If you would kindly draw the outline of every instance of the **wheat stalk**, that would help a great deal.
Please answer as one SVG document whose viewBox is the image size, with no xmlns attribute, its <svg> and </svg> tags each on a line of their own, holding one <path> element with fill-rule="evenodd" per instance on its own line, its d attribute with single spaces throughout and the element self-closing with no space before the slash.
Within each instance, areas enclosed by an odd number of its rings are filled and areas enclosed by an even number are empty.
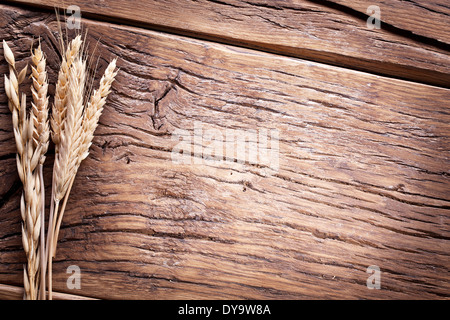
<svg viewBox="0 0 450 320">
<path fill-rule="evenodd" d="M 86 79 L 86 62 L 81 58 L 81 54 L 78 53 L 69 69 L 65 118 L 63 118 L 64 126 L 60 132 L 59 139 L 59 143 L 57 144 L 58 152 L 55 156 L 53 175 L 53 190 L 51 214 L 51 223 L 49 223 L 48 244 L 49 299 L 52 299 L 52 260 L 55 251 L 53 247 L 56 230 L 56 224 L 58 217 L 58 212 L 60 201 L 64 197 L 69 186 L 70 182 L 76 173 L 76 167 L 78 149 L 81 143 L 81 135 L 83 115 L 83 104 Z"/>
<path fill-rule="evenodd" d="M 52 260 L 56 253 L 56 249 L 59 232 L 67 201 L 76 175 L 81 162 L 87 157 L 94 133 L 113 81 L 116 75 L 116 60 L 112 61 L 108 66 L 100 82 L 99 89 L 94 91 L 89 100 L 87 99 L 86 86 L 88 82 L 87 63 L 86 59 L 83 55 L 83 42 L 78 35 L 67 48 L 65 58 L 62 62 L 58 80 L 61 84 L 56 90 L 59 101 L 58 107 L 55 99 L 55 104 L 58 115 L 52 118 L 53 140 L 56 147 L 55 160 L 53 170 L 52 193 L 48 236 L 47 237 L 48 278 L 49 294 L 49 299 L 52 299 Z M 60 209 L 61 200 L 62 204 Z"/>
<path fill-rule="evenodd" d="M 52 135 L 52 140 L 55 145 L 55 151 L 56 157 L 59 153 L 59 147 L 61 139 L 61 134 L 64 128 L 67 106 L 67 99 L 69 87 L 69 79 L 71 67 L 73 62 L 78 55 L 82 44 L 81 37 L 79 34 L 68 45 L 66 49 L 64 49 L 64 41 L 61 40 L 62 60 L 55 88 L 54 102 L 52 106 L 52 116 L 50 120 Z M 46 252 L 42 254 L 45 255 L 45 260 L 47 263 L 48 257 L 48 251 L 50 239 L 52 235 L 50 230 L 54 220 L 53 214 L 54 210 L 54 185 L 52 185 L 51 205 L 49 219 L 49 235 L 47 238 Z M 46 283 L 45 279 L 45 275 L 47 271 L 47 264 L 43 262 L 43 267 L 41 287 L 41 292 L 45 293 L 45 287 Z M 53 177 L 52 182 L 56 179 Z"/>
<path fill-rule="evenodd" d="M 43 220 L 44 204 L 42 171 L 40 175 L 38 167 L 43 165 L 48 145 L 49 129 L 47 119 L 48 113 L 47 109 L 48 103 L 47 91 L 48 85 L 45 69 L 45 59 L 40 46 L 32 54 L 32 79 L 33 83 L 31 89 L 33 98 L 31 114 L 27 114 L 26 105 L 26 95 L 22 94 L 19 102 L 19 85 L 26 78 L 27 66 L 18 74 L 15 68 L 15 58 L 7 43 L 3 40 L 3 46 L 5 58 L 9 65 L 10 77 L 5 76 L 5 91 L 7 95 L 9 108 L 12 113 L 14 135 L 16 143 L 17 153 L 16 160 L 18 173 L 23 185 L 20 209 L 22 220 L 22 242 L 27 258 L 27 266 L 24 270 L 25 299 L 37 299 L 39 280 L 38 274 L 43 251 L 43 238 L 39 246 L 39 239 Z"/>
<path fill-rule="evenodd" d="M 8 99 L 8 106 L 12 114 L 13 128 L 17 151 L 16 160 L 18 173 L 23 185 L 20 207 L 22 222 L 22 242 L 27 258 L 27 265 L 24 269 L 25 299 L 37 299 L 40 280 L 40 298 L 45 299 L 47 266 L 48 266 L 48 285 L 49 299 L 52 299 L 52 259 L 55 255 L 58 236 L 65 209 L 75 177 L 82 161 L 88 156 L 96 128 L 112 84 L 117 74 L 115 59 L 108 65 L 97 89 L 92 92 L 86 89 L 88 81 L 87 62 L 83 52 L 83 41 L 79 35 L 64 48 L 64 42 L 61 40 L 63 56 L 55 89 L 55 96 L 52 108 L 52 118 L 48 120 L 48 81 L 46 69 L 46 60 L 40 45 L 31 52 L 32 68 L 31 66 L 32 92 L 31 113 L 26 111 L 26 94 L 20 94 L 19 86 L 26 77 L 27 67 L 17 73 L 14 54 L 5 41 L 3 41 L 4 56 L 9 66 L 9 77 L 5 76 L 5 89 Z M 50 125 L 52 129 L 51 137 L 55 145 L 55 159 L 53 169 L 51 202 L 46 246 L 44 229 L 45 221 L 45 191 L 43 177 L 43 166 L 49 143 Z"/>
<path fill-rule="evenodd" d="M 100 80 L 99 89 L 95 89 L 84 111 L 81 128 L 81 139 L 77 145 L 72 149 L 75 153 L 76 163 L 73 168 L 74 168 L 72 175 L 68 178 L 70 179 L 68 188 L 61 193 L 61 197 L 56 200 L 61 200 L 63 195 L 68 195 L 73 182 L 74 177 L 82 161 L 88 156 L 90 147 L 93 139 L 96 128 L 108 95 L 109 95 L 111 86 L 117 74 L 116 67 L 116 63 L 117 59 L 114 59 L 107 67 L 104 74 Z M 55 228 L 55 235 L 53 247 L 55 251 L 60 227 L 67 200 L 66 196 L 64 202 L 58 217 L 58 221 Z"/>
<path fill-rule="evenodd" d="M 41 220 L 40 241 L 41 282 L 42 286 L 40 299 L 45 299 L 45 271 L 46 267 L 45 248 L 45 191 L 43 173 L 43 167 L 45 160 L 45 155 L 48 149 L 50 132 L 48 116 L 48 98 L 47 94 L 48 90 L 48 80 L 47 73 L 45 69 L 46 65 L 46 60 L 42 51 L 40 43 L 39 46 L 32 53 L 31 59 L 33 64 L 31 68 L 32 70 L 31 76 L 32 82 L 31 90 L 33 99 L 32 106 L 32 116 L 34 123 L 33 140 L 36 147 L 39 145 L 41 146 L 41 151 L 38 168 L 38 171 L 40 183 L 40 197 L 41 209 L 40 216 Z"/>
</svg>

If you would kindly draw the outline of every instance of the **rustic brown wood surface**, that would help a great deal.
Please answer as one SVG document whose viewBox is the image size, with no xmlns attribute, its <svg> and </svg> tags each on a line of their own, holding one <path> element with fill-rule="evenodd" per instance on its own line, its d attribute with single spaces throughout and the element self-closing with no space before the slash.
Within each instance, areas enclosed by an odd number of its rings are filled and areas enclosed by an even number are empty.
<svg viewBox="0 0 450 320">
<path fill-rule="evenodd" d="M 0 296 L 2 300 L 21 300 L 23 297 L 24 291 L 23 287 L 19 287 L 15 286 L 0 284 Z M 53 292 L 53 299 L 56 300 L 94 300 L 94 299 L 77 295 L 66 294 L 66 293 Z"/>
<path fill-rule="evenodd" d="M 330 2 L 337 3 L 367 15 L 367 8 L 373 5 L 377 5 L 382 13 L 382 21 L 403 30 L 409 31 L 414 34 L 437 40 L 443 43 L 450 44 L 450 6 L 448 0 L 415 0 L 407 1 L 383 0 L 375 2 L 368 0 L 330 0 Z"/>
<path fill-rule="evenodd" d="M 374 73 L 392 76 L 450 88 L 450 43 L 433 41 L 437 39 L 445 39 L 449 31 L 449 19 L 416 6 L 417 10 L 409 10 L 410 5 L 383 6 L 381 18 L 388 17 L 390 21 L 396 17 L 402 22 L 401 27 L 409 21 L 409 29 L 404 30 L 399 28 L 392 30 L 387 24 L 383 24 L 381 29 L 371 30 L 367 28 L 365 10 L 370 4 L 366 5 L 363 13 L 345 10 L 346 6 L 336 6 L 330 1 L 315 1 L 297 0 L 293 1 L 261 0 L 244 1 L 232 0 L 219 1 L 201 0 L 139 1 L 139 5 L 130 5 L 129 0 L 105 0 L 101 1 L 77 0 L 77 5 L 81 8 L 83 16 L 121 21 L 140 26 L 145 26 L 175 33 L 263 50 Z M 53 11 L 54 6 L 65 8 L 66 4 L 58 0 L 7 0 L 12 3 L 23 3 L 43 6 Z M 428 37 L 415 37 L 414 33 L 421 35 L 423 30 Z M 398 13 L 406 6 L 402 15 Z M 439 1 L 433 0 L 426 3 L 434 3 Z M 433 34 L 428 34 L 430 30 L 435 30 Z M 408 32 L 413 27 L 413 33 Z"/>
<path fill-rule="evenodd" d="M 110 59 L 117 56 L 120 69 L 88 158 L 82 163 L 67 207 L 54 264 L 54 285 L 56 291 L 90 297 L 112 299 L 221 299 L 376 298 L 437 299 L 450 297 L 449 268 L 449 231 L 450 114 L 448 110 L 450 90 L 248 49 L 112 23 L 84 20 L 92 49 L 99 38 L 98 50 L 103 68 Z M 178 164 L 172 162 L 172 149 L 177 144 L 171 133 L 178 128 L 192 138 L 198 126 L 224 136 L 227 129 L 244 130 L 276 129 L 279 133 L 279 170 L 272 170 L 270 166 L 232 160 L 207 164 L 198 153 L 191 158 L 200 163 Z M 22 268 L 25 258 L 21 244 L 19 202 L 21 187 L 16 171 L 14 141 L 2 80 L 0 90 L 0 283 L 22 286 Z M 28 58 L 31 40 L 41 35 L 43 49 L 48 56 L 50 80 L 54 81 L 58 64 L 55 17 L 49 13 L 0 5 L 0 34 L 17 54 L 18 65 L 23 65 Z M 366 285 L 367 266 L 379 265 L 381 272 L 381 290 L 369 290 Z M 71 264 L 81 268 L 81 289 L 67 289 L 67 270 Z M 44 170 L 50 182 L 52 159 L 50 155 Z M 0 75 L 8 71 L 3 56 L 0 61 Z M 207 139 L 196 142 L 206 148 L 211 144 Z"/>
</svg>

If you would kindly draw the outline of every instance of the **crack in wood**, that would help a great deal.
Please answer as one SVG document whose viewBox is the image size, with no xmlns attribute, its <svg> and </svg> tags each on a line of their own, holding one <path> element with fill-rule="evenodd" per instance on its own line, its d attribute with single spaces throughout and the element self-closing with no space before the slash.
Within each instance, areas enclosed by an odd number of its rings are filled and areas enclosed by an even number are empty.
<svg viewBox="0 0 450 320">
<path fill-rule="evenodd" d="M 0 209 L 2 209 L 17 192 L 18 191 L 21 189 L 22 185 L 21 181 L 20 180 L 17 175 L 17 177 L 13 182 L 11 186 L 4 194 L 0 196 Z"/>
</svg>

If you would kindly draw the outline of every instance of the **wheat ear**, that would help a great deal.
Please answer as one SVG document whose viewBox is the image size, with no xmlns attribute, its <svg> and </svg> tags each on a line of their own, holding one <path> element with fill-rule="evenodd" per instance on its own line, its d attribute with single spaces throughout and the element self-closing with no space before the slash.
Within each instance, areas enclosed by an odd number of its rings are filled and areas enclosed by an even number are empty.
<svg viewBox="0 0 450 320">
<path fill-rule="evenodd" d="M 54 204 L 53 220 L 49 228 L 51 228 L 48 235 L 48 242 L 49 244 L 48 251 L 49 300 L 52 298 L 52 259 L 54 255 L 53 243 L 56 232 L 56 222 L 58 218 L 58 211 L 60 202 L 64 197 L 71 182 L 76 173 L 77 158 L 81 143 L 82 123 L 83 117 L 85 85 L 86 81 L 86 61 L 84 61 L 79 53 L 75 58 L 69 71 L 69 76 L 66 107 L 67 108 L 64 123 L 64 127 L 60 135 L 60 140 L 58 146 L 58 153 L 56 154 L 53 172 L 54 195 L 52 200 Z"/>
<path fill-rule="evenodd" d="M 66 113 L 66 108 L 68 88 L 70 69 L 74 60 L 78 55 L 82 44 L 81 35 L 79 35 L 72 40 L 63 54 L 62 60 L 55 89 L 54 103 L 52 109 L 51 128 L 52 126 L 52 139 L 56 147 L 59 146 L 61 133 L 64 127 L 64 121 Z"/>
<path fill-rule="evenodd" d="M 55 160 L 57 159 L 59 152 L 59 148 L 61 141 L 61 135 L 64 129 L 64 126 L 67 109 L 67 101 L 68 97 L 70 72 L 73 62 L 79 54 L 82 43 L 81 36 L 80 34 L 68 44 L 66 49 L 64 49 L 64 41 L 61 40 L 62 50 L 62 59 L 58 75 L 58 79 L 55 88 L 54 102 L 52 108 L 52 116 L 50 121 L 52 132 L 52 140 L 55 145 Z M 48 257 L 50 242 L 52 235 L 52 227 L 54 223 L 54 200 L 55 185 L 52 181 L 52 191 L 50 209 L 48 231 L 46 248 L 45 252 L 46 262 L 48 262 Z M 44 282 L 41 283 L 42 288 L 41 292 L 45 292 L 45 275 L 44 278 Z M 56 164 L 54 167 L 52 180 L 55 181 L 55 171 L 60 171 L 55 169 Z M 43 273 L 46 274 L 47 270 L 47 265 L 44 265 Z"/>
<path fill-rule="evenodd" d="M 18 173 L 23 185 L 20 207 L 21 216 L 23 221 L 22 226 L 22 242 L 27 258 L 27 266 L 24 270 L 24 286 L 25 290 L 24 299 L 37 299 L 39 280 L 38 273 L 40 269 L 40 254 L 42 250 L 38 242 L 41 229 L 41 214 L 44 204 L 41 195 L 43 191 L 41 177 L 36 169 L 44 153 L 45 144 L 41 143 L 40 136 L 49 135 L 48 126 L 38 126 L 39 122 L 38 118 L 46 122 L 45 116 L 35 117 L 34 111 L 28 116 L 26 109 L 26 97 L 23 93 L 19 102 L 19 85 L 25 78 L 27 69 L 26 67 L 18 74 L 15 68 L 15 60 L 12 51 L 4 40 L 3 43 L 4 54 L 9 66 L 10 76 L 5 78 L 5 89 L 8 99 L 8 106 L 12 113 L 14 135 L 16 143 L 17 153 L 16 158 Z M 45 59 L 39 47 L 33 56 L 40 63 L 35 69 L 35 75 L 42 86 L 36 86 L 33 95 L 33 109 L 40 110 L 47 107 L 48 101 L 46 94 L 48 85 L 45 70 Z M 41 129 L 48 131 L 40 133 Z"/>
<path fill-rule="evenodd" d="M 109 95 L 111 86 L 117 74 L 116 67 L 117 59 L 113 59 L 105 70 L 105 72 L 100 81 L 99 88 L 94 91 L 84 111 L 82 123 L 81 139 L 80 143 L 77 147 L 78 153 L 76 157 L 77 161 L 74 174 L 68 188 L 65 193 L 65 198 L 59 214 L 58 215 L 58 221 L 55 230 L 54 244 L 53 245 L 54 251 L 56 251 L 57 241 L 68 195 L 70 191 L 73 179 L 82 161 L 88 156 L 90 147 L 101 115 L 108 95 Z"/>
<path fill-rule="evenodd" d="M 48 90 L 48 82 L 47 73 L 45 69 L 46 65 L 46 60 L 39 44 L 39 45 L 32 53 L 31 59 L 33 64 L 31 68 L 32 70 L 31 77 L 33 82 L 31 88 L 32 96 L 33 100 L 32 105 L 32 117 L 34 121 L 33 139 L 36 148 L 39 144 L 41 147 L 41 153 L 39 163 L 42 164 L 45 162 L 45 154 L 47 151 L 49 143 L 49 138 L 50 132 L 48 118 L 48 98 L 47 94 Z"/>
<path fill-rule="evenodd" d="M 41 146 L 41 152 L 39 161 L 38 170 L 40 185 L 40 196 L 41 210 L 40 215 L 41 221 L 40 240 L 41 286 L 42 284 L 40 298 L 45 299 L 45 272 L 46 266 L 45 249 L 45 190 L 43 174 L 43 165 L 45 161 L 45 155 L 48 149 L 50 132 L 48 116 L 48 80 L 47 73 L 45 69 L 46 65 L 46 60 L 40 45 L 32 52 L 31 60 L 32 60 L 31 74 L 32 82 L 31 90 L 33 99 L 32 106 L 32 116 L 34 123 L 33 139 L 36 147 L 39 145 Z"/>
</svg>

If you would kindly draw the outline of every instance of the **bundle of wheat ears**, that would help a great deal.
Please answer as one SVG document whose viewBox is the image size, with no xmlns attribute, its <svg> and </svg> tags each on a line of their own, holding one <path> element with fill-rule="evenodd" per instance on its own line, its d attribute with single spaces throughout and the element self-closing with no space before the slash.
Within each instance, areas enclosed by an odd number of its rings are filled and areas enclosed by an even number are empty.
<svg viewBox="0 0 450 320">
<path fill-rule="evenodd" d="M 28 69 L 26 65 L 21 71 L 17 73 L 14 55 L 7 43 L 3 40 L 4 55 L 9 67 L 9 77 L 5 74 L 4 85 L 8 100 L 8 106 L 12 114 L 13 128 L 17 151 L 17 170 L 23 185 L 23 190 L 20 202 L 20 211 L 22 219 L 22 240 L 28 263 L 24 268 L 24 299 L 52 299 L 52 259 L 55 255 L 60 226 L 71 189 L 80 164 L 88 155 L 97 125 L 111 87 L 117 73 L 115 58 L 107 67 L 100 81 L 98 89 L 92 91 L 92 82 L 89 78 L 87 59 L 83 38 L 79 35 L 65 45 L 61 40 L 62 59 L 57 79 L 50 118 L 49 115 L 48 78 L 46 70 L 46 59 L 40 44 L 31 52 L 31 108 L 27 108 L 26 94 L 20 92 L 19 86 L 26 78 Z M 43 169 L 50 136 L 55 146 L 55 156 L 52 181 L 52 191 L 47 236 L 45 237 L 45 193 L 43 174 Z"/>
</svg>

